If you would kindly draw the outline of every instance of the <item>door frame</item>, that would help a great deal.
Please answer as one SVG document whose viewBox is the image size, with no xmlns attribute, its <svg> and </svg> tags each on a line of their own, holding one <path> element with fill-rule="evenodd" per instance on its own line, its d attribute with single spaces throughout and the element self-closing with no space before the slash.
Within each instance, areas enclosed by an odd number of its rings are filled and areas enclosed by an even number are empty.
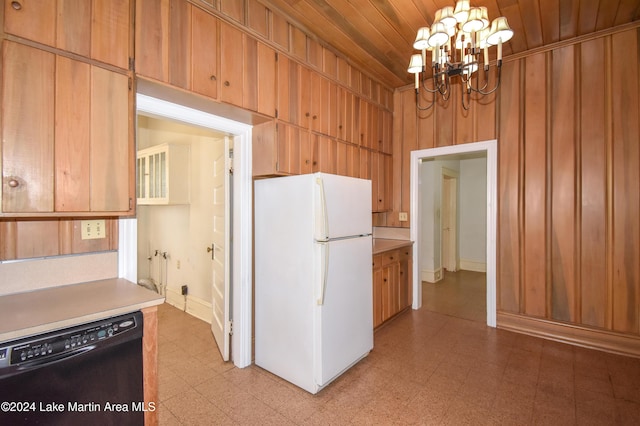
<svg viewBox="0 0 640 426">
<path fill-rule="evenodd" d="M 211 129 L 233 135 L 234 145 L 234 154 L 233 165 L 234 171 L 232 225 L 232 263 L 230 267 L 233 321 L 233 333 L 231 337 L 232 352 L 232 361 L 236 367 L 243 368 L 251 365 L 252 305 L 252 174 L 252 126 L 195 109 L 138 93 L 136 97 L 136 113 L 140 112 L 160 118 L 175 120 L 192 125 Z M 119 223 L 118 277 L 137 283 L 137 218 L 121 218 Z"/>
<path fill-rule="evenodd" d="M 410 233 L 411 239 L 414 243 L 413 258 L 413 309 L 419 309 L 422 305 L 422 289 L 420 275 L 420 247 L 419 240 L 421 233 L 421 216 L 419 198 L 420 183 L 419 178 L 419 167 L 422 159 L 447 155 L 486 151 L 487 163 L 487 179 L 486 260 L 487 264 L 486 281 L 487 290 L 486 292 L 487 326 L 496 327 L 497 315 L 496 254 L 497 232 L 497 139 L 485 141 L 413 151 L 411 152 L 410 175 Z"/>
</svg>

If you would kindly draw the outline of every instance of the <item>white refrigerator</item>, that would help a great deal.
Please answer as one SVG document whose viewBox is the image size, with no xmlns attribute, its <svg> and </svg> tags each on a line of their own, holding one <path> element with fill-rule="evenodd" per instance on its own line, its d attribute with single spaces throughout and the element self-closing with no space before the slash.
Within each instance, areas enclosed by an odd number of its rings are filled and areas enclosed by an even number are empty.
<svg viewBox="0 0 640 426">
<path fill-rule="evenodd" d="M 314 394 L 320 390 L 368 354 L 373 347 L 371 181 L 322 173 L 257 180 L 255 189 L 255 364 Z"/>
</svg>

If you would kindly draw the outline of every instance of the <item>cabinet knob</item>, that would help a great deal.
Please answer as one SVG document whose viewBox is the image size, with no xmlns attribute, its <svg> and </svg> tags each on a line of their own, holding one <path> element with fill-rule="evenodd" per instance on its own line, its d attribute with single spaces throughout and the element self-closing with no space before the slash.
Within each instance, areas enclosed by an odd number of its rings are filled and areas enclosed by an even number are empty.
<svg viewBox="0 0 640 426">
<path fill-rule="evenodd" d="M 22 4 L 20 2 L 16 1 L 12 1 L 11 4 L 11 5 L 13 9 L 18 11 L 22 9 Z"/>
<path fill-rule="evenodd" d="M 312 117 L 314 120 L 317 119 L 317 115 L 313 115 L 313 117 Z"/>
<path fill-rule="evenodd" d="M 216 80 L 216 76 L 215 75 L 211 75 L 210 78 L 211 81 L 215 81 Z"/>
<path fill-rule="evenodd" d="M 308 113 L 307 111 L 305 114 L 306 117 L 309 117 L 310 115 L 309 111 Z"/>
<path fill-rule="evenodd" d="M 228 87 L 230 86 L 230 82 L 229 81 L 225 81 L 224 84 L 227 88 Z"/>
<path fill-rule="evenodd" d="M 19 184 L 18 180 L 14 179 L 10 179 L 8 183 L 9 187 L 14 188 L 15 188 L 19 186 Z"/>
</svg>

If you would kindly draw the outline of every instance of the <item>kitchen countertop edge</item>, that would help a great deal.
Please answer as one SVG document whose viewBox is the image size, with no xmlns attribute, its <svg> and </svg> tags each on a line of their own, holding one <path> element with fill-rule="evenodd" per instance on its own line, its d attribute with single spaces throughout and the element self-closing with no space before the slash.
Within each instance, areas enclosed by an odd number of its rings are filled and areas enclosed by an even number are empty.
<svg viewBox="0 0 640 426">
<path fill-rule="evenodd" d="M 165 297 L 124 279 L 115 278 L 12 294 L 0 296 L 0 342 L 5 342 L 104 319 L 163 304 Z"/>
<path fill-rule="evenodd" d="M 373 255 L 375 255 L 400 248 L 413 245 L 413 241 L 409 240 L 397 239 L 373 238 Z"/>
</svg>

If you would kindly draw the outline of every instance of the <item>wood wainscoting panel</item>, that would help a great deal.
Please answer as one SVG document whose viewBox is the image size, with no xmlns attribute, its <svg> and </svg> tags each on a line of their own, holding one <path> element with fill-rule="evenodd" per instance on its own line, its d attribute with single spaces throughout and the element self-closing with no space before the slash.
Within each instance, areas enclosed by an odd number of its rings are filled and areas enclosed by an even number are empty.
<svg viewBox="0 0 640 426">
<path fill-rule="evenodd" d="M 522 97 L 522 80 L 521 75 L 523 68 L 520 62 L 511 62 L 504 65 L 501 84 L 502 89 L 499 95 L 499 110 L 497 114 L 499 118 L 498 139 L 498 204 L 497 285 L 497 303 L 499 309 L 511 312 L 520 312 L 521 290 L 521 217 L 521 193 L 522 179 L 521 174 L 522 166 L 523 144 L 522 139 L 520 105 Z"/>
<path fill-rule="evenodd" d="M 612 163 L 613 183 L 613 245 L 612 249 L 613 289 L 613 330 L 623 332 L 640 333 L 640 168 L 639 87 L 638 44 L 639 31 L 635 30 L 612 35 L 612 58 L 611 62 L 612 80 L 612 92 L 617 95 L 612 97 L 613 141 Z"/>
<path fill-rule="evenodd" d="M 574 56 L 575 47 L 573 45 L 552 51 L 551 59 L 551 97 L 549 106 L 551 131 L 550 152 L 551 171 L 550 176 L 550 224 L 551 231 L 549 244 L 551 263 L 551 292 L 550 317 L 560 321 L 573 322 L 577 320 L 575 262 L 576 253 L 575 244 L 577 219 L 576 214 L 576 148 L 575 144 L 576 114 L 576 95 L 574 63 Z"/>
<path fill-rule="evenodd" d="M 525 58 L 525 90 L 523 102 L 525 126 L 524 133 L 524 230 L 523 238 L 524 260 L 523 268 L 524 288 L 524 314 L 545 317 L 547 313 L 547 219 L 548 183 L 547 163 L 548 159 L 547 146 L 547 84 L 545 72 L 540 72 L 546 69 L 547 53 L 543 53 Z"/>
<path fill-rule="evenodd" d="M 587 41 L 580 48 L 580 99 L 579 136 L 580 140 L 579 173 L 580 220 L 579 253 L 580 317 L 578 321 L 585 325 L 603 328 L 607 325 L 608 300 L 607 279 L 607 142 L 608 136 L 605 103 L 605 86 L 602 81 L 602 77 L 605 73 L 605 44 L 603 38 Z"/>
<path fill-rule="evenodd" d="M 601 329 L 590 328 L 568 323 L 564 323 L 502 312 L 497 313 L 497 327 L 502 329 L 569 344 L 629 356 L 640 358 L 640 336 L 615 332 Z"/>
</svg>

